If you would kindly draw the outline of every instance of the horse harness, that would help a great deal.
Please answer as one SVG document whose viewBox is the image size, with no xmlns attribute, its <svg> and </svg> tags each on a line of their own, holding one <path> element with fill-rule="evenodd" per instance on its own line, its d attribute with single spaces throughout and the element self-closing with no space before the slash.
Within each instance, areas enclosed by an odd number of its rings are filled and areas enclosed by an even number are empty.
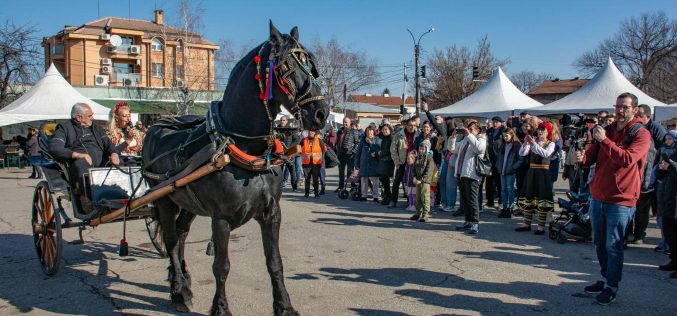
<svg viewBox="0 0 677 316">
<path fill-rule="evenodd" d="M 259 97 L 265 108 L 270 127 L 268 135 L 253 136 L 243 135 L 229 130 L 221 120 L 218 114 L 222 101 L 213 101 L 205 117 L 193 118 L 189 121 L 182 120 L 175 118 L 162 120 L 155 124 L 162 128 L 169 128 L 177 130 L 191 130 L 188 138 L 177 148 L 160 154 L 144 166 L 143 173 L 146 177 L 160 182 L 156 187 L 167 185 L 188 174 L 208 161 L 214 163 L 220 155 L 229 155 L 233 163 L 243 169 L 256 172 L 268 171 L 273 167 L 283 164 L 287 158 L 283 153 L 283 146 L 274 134 L 274 120 L 269 107 L 269 102 L 272 98 L 273 82 L 285 93 L 292 104 L 290 111 L 295 112 L 301 123 L 302 130 L 301 107 L 311 102 L 323 100 L 324 96 L 309 96 L 313 86 L 317 84 L 315 78 L 309 55 L 297 42 L 294 48 L 290 49 L 277 66 L 274 59 L 275 52 L 274 47 L 271 47 L 263 81 L 261 76 L 262 68 L 260 56 L 266 44 L 261 45 L 259 52 L 254 58 L 257 69 L 256 79 L 261 92 Z M 255 156 L 246 153 L 237 147 L 232 137 L 248 139 L 259 139 L 267 141 L 268 146 L 263 155 Z M 174 158 L 176 167 L 164 173 L 155 173 L 148 171 L 148 167 L 174 152 Z M 306 73 L 308 79 L 302 94 L 295 88 L 291 81 L 290 76 L 294 74 L 297 68 Z M 187 159 L 186 148 L 196 143 L 208 135 L 209 142 Z M 195 137 L 202 124 L 204 124 L 207 132 Z"/>
</svg>

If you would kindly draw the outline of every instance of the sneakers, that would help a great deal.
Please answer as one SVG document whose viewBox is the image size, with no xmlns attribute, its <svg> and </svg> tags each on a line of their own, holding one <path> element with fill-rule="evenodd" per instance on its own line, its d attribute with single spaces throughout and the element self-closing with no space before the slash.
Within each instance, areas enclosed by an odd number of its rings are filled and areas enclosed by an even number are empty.
<svg viewBox="0 0 677 316">
<path fill-rule="evenodd" d="M 472 224 L 468 222 L 463 222 L 465 223 L 461 226 L 456 227 L 455 229 L 459 231 L 463 231 L 468 230 L 472 227 Z"/>
<path fill-rule="evenodd" d="M 502 209 L 500 213 L 499 213 L 497 217 L 500 218 L 511 218 L 511 213 L 513 212 L 509 209 Z"/>
<path fill-rule="evenodd" d="M 604 306 L 609 304 L 613 302 L 614 301 L 616 297 L 616 293 L 609 287 L 605 287 L 596 297 L 595 299 L 596 303 Z"/>
<path fill-rule="evenodd" d="M 412 220 L 416 221 L 420 219 L 420 217 L 418 213 L 410 217 L 410 220 Z"/>
<path fill-rule="evenodd" d="M 441 206 L 439 209 L 439 211 L 444 212 L 450 212 L 452 211 L 452 207 L 448 206 L 444 205 L 446 206 Z"/>
<path fill-rule="evenodd" d="M 470 228 L 466 231 L 466 234 L 473 235 L 477 234 L 479 231 L 479 224 L 475 223 L 471 223 L 473 224 L 470 224 Z"/>
<path fill-rule="evenodd" d="M 411 205 L 413 206 L 409 206 L 405 209 L 410 212 L 415 212 L 417 211 L 415 207 L 416 206 Z"/>
<path fill-rule="evenodd" d="M 602 289 L 603 291 L 605 287 L 605 283 L 602 281 L 597 281 L 595 284 L 587 286 L 584 289 L 585 292 L 591 294 L 598 294 L 602 292 Z"/>
</svg>

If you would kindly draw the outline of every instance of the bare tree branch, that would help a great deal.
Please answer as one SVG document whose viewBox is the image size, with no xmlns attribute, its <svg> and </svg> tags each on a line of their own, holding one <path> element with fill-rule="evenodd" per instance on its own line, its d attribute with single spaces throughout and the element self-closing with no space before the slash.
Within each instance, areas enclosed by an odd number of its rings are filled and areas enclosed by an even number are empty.
<svg viewBox="0 0 677 316">
<path fill-rule="evenodd" d="M 8 19 L 0 27 L 0 108 L 4 107 L 12 100 L 19 96 L 23 89 L 15 89 L 16 87 L 34 83 L 38 78 L 38 74 L 42 73 L 40 65 L 42 61 L 41 57 L 42 55 L 41 50 L 38 44 L 39 40 L 35 36 L 37 32 L 34 26 L 26 25 L 15 25 L 14 22 Z"/>
<path fill-rule="evenodd" d="M 510 77 L 511 81 L 524 93 L 526 93 L 533 88 L 539 85 L 547 80 L 551 80 L 555 78 L 552 74 L 545 73 L 537 74 L 533 72 L 529 71 L 522 71 Z"/>
</svg>

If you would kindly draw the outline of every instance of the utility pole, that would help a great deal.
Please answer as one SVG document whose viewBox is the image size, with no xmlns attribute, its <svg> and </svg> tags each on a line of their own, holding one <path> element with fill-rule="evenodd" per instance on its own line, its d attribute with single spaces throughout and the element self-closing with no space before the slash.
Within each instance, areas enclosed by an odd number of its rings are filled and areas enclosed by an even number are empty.
<svg viewBox="0 0 677 316">
<path fill-rule="evenodd" d="M 416 116 L 420 111 L 420 103 L 421 99 L 420 92 L 420 74 L 419 66 L 420 50 L 420 42 L 423 36 L 429 33 L 434 32 L 435 28 L 431 28 L 424 33 L 416 40 L 412 32 L 408 28 L 407 30 L 410 34 L 414 43 L 415 55 L 415 88 Z"/>
<path fill-rule="evenodd" d="M 407 68 L 406 64 L 407 63 L 403 64 L 404 74 L 403 90 L 402 95 L 402 106 L 401 111 L 400 111 L 403 116 L 406 115 L 406 96 L 407 78 Z"/>
</svg>

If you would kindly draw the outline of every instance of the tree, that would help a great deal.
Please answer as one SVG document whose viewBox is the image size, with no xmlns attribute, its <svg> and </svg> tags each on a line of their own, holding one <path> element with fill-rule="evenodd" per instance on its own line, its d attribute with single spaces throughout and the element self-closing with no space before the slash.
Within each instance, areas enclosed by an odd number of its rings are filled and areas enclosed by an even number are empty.
<svg viewBox="0 0 677 316">
<path fill-rule="evenodd" d="M 217 42 L 220 48 L 215 54 L 214 59 L 216 88 L 220 90 L 224 90 L 230 76 L 230 72 L 237 62 L 241 59 L 250 51 L 255 47 L 255 43 L 252 41 L 247 42 L 240 47 L 239 51 L 236 52 L 233 42 L 226 39 L 222 39 Z"/>
<path fill-rule="evenodd" d="M 37 79 L 37 75 L 41 73 L 41 51 L 38 45 L 39 41 L 35 36 L 37 31 L 33 26 L 25 25 L 16 25 L 12 20 L 7 20 L 0 27 L 0 109 L 8 104 L 10 100 L 15 99 L 21 92 L 16 90 L 17 86 L 21 86 L 34 83 Z"/>
<path fill-rule="evenodd" d="M 588 75 L 596 73 L 606 62 L 610 56 L 630 81 L 643 91 L 657 98 L 670 103 L 677 99 L 677 52 L 677 20 L 670 20 L 663 11 L 652 14 L 643 14 L 638 18 L 631 18 L 622 22 L 617 33 L 604 41 L 595 49 L 585 53 L 576 60 L 575 65 L 580 71 Z"/>
<path fill-rule="evenodd" d="M 382 93 L 384 95 L 390 95 L 390 90 L 387 88 L 385 88 Z"/>
<path fill-rule="evenodd" d="M 320 74 L 318 81 L 331 107 L 337 106 L 339 100 L 343 100 L 343 94 L 348 95 L 375 83 L 378 78 L 375 66 L 376 62 L 367 58 L 366 54 L 359 52 L 354 52 L 347 48 L 341 46 L 335 38 L 331 38 L 325 45 L 318 38 L 310 50 L 313 54 L 316 65 Z"/>
<path fill-rule="evenodd" d="M 477 47 L 473 50 L 467 47 L 459 47 L 455 45 L 441 50 L 435 49 L 431 57 L 427 62 L 428 80 L 424 82 L 424 86 L 425 96 L 431 110 L 454 103 L 469 95 L 481 86 L 481 83 L 472 81 L 472 73 L 473 67 L 478 67 L 480 80 L 485 80 L 490 77 L 497 67 L 505 65 L 510 62 L 506 59 L 501 60 L 495 57 L 491 51 L 491 45 L 486 35 L 478 41 Z"/>
<path fill-rule="evenodd" d="M 510 77 L 511 81 L 524 93 L 526 93 L 533 88 L 539 85 L 545 81 L 554 79 L 554 76 L 552 74 L 544 73 L 537 74 L 533 72 L 529 71 L 522 71 Z"/>
</svg>

